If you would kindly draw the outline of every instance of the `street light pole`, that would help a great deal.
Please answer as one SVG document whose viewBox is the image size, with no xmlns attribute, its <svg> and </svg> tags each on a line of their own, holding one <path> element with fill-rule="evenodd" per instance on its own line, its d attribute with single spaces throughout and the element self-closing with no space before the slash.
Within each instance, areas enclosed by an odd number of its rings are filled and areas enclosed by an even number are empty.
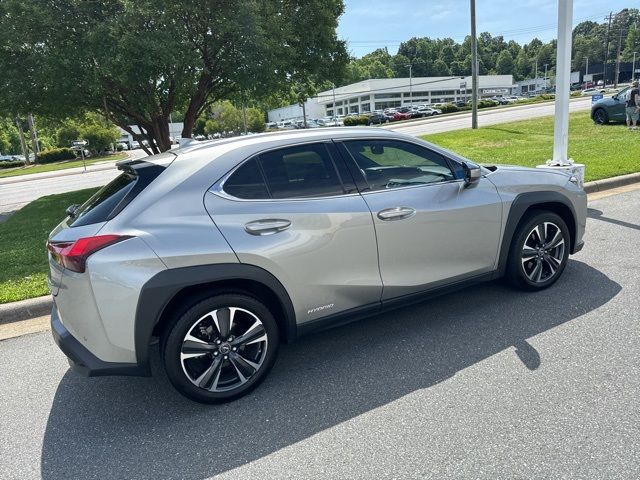
<svg viewBox="0 0 640 480">
<path fill-rule="evenodd" d="M 543 65 L 545 66 L 544 84 L 545 90 L 547 87 L 547 72 L 548 64 Z"/>
<path fill-rule="evenodd" d="M 478 58 L 477 45 L 476 22 L 476 5 L 475 0 L 470 0 L 471 28 L 472 70 L 472 129 L 478 129 Z"/>
<path fill-rule="evenodd" d="M 412 106 L 413 102 L 412 82 L 412 64 L 409 64 L 404 66 L 409 68 L 409 76 L 410 102 L 410 106 Z"/>
<path fill-rule="evenodd" d="M 636 76 L 635 67 L 636 54 L 639 52 L 633 52 L 632 72 L 632 76 L 631 77 L 632 81 L 635 80 Z"/>
</svg>

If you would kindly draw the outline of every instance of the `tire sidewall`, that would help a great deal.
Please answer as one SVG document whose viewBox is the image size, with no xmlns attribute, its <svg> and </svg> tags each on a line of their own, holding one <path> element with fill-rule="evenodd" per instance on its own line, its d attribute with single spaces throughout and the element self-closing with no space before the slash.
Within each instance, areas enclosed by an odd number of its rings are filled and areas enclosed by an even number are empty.
<svg viewBox="0 0 640 480">
<path fill-rule="evenodd" d="M 542 290 L 554 284 L 562 275 L 568 261 L 570 249 L 570 235 L 568 227 L 561 217 L 554 213 L 550 212 L 540 212 L 529 215 L 520 225 L 514 238 L 510 252 L 507 269 L 507 276 L 509 280 L 517 286 L 526 290 Z M 521 253 L 528 235 L 534 227 L 543 222 L 549 222 L 553 223 L 559 227 L 562 233 L 565 243 L 565 249 L 563 259 L 554 276 L 543 282 L 532 282 L 526 275 L 523 264 L 521 260 Z"/>
<path fill-rule="evenodd" d="M 263 381 L 275 362 L 279 345 L 279 334 L 277 324 L 273 316 L 266 306 L 253 297 L 242 294 L 222 294 L 195 303 L 183 313 L 179 315 L 161 343 L 163 364 L 170 382 L 180 393 L 193 400 L 203 403 L 219 403 L 229 401 L 243 396 L 259 385 Z M 187 377 L 183 370 L 180 358 L 180 353 L 183 340 L 187 332 L 199 318 L 214 310 L 227 307 L 240 307 L 249 311 L 258 317 L 263 324 L 268 337 L 268 344 L 266 356 L 260 369 L 243 385 L 229 392 L 211 392 L 196 386 Z"/>
</svg>

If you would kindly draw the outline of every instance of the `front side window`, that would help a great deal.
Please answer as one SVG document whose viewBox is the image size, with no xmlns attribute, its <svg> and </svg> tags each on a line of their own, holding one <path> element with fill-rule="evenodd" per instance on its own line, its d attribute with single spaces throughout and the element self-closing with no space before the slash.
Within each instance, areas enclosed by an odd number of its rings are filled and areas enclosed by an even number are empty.
<svg viewBox="0 0 640 480">
<path fill-rule="evenodd" d="M 263 172 L 271 195 L 273 199 L 288 198 L 303 198 L 338 195 L 343 194 L 344 190 L 329 152 L 324 144 L 311 144 L 302 146 L 291 147 L 264 153 L 259 156 Z"/>
<path fill-rule="evenodd" d="M 416 185 L 422 185 L 453 180 L 455 179 L 446 159 L 441 155 L 429 149 L 410 143 L 392 140 L 360 140 L 343 142 L 364 176 L 372 191 Z"/>
</svg>

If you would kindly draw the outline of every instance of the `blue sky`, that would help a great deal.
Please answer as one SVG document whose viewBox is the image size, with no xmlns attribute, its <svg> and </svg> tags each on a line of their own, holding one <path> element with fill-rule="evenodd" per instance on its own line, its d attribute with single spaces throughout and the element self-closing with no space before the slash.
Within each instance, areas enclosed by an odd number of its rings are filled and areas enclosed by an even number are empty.
<svg viewBox="0 0 640 480">
<path fill-rule="evenodd" d="M 452 38 L 460 43 L 470 31 L 469 0 L 450 0 L 444 1 L 422 0 L 345 0 L 345 12 L 341 18 L 338 30 L 340 37 L 348 42 L 348 48 L 352 55 L 359 57 L 378 48 L 387 46 L 391 54 L 395 54 L 400 43 L 412 37 Z M 505 39 L 525 43 L 536 37 L 546 41 L 556 37 L 557 19 L 557 0 L 476 0 L 477 22 L 478 33 L 487 31 L 494 35 L 503 35 Z M 617 12 L 624 8 L 632 8 L 636 2 L 613 0 L 574 0 L 574 25 L 585 20 L 602 22 L 609 11 Z"/>
</svg>

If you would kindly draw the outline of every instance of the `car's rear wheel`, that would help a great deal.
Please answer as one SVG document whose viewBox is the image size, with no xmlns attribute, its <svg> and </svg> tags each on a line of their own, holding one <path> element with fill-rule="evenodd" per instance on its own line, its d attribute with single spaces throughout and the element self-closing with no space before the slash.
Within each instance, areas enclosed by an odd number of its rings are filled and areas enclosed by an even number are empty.
<svg viewBox="0 0 640 480">
<path fill-rule="evenodd" d="M 561 275 L 567 263 L 570 249 L 570 237 L 568 228 L 560 216 L 552 212 L 534 211 L 524 219 L 516 232 L 510 249 L 507 266 L 506 277 L 510 284 L 520 289 L 532 291 L 544 289 L 555 283 Z"/>
<path fill-rule="evenodd" d="M 605 109 L 601 108 L 599 108 L 595 110 L 593 115 L 593 119 L 595 123 L 603 125 L 608 123 L 609 122 L 609 118 L 607 113 Z"/>
<path fill-rule="evenodd" d="M 278 328 L 274 318 L 265 305 L 253 297 L 234 293 L 215 296 L 197 303 L 180 315 L 167 333 L 162 343 L 162 357 L 169 380 L 178 391 L 192 400 L 204 403 L 218 403 L 232 400 L 244 395 L 257 386 L 265 377 L 274 364 L 279 344 Z"/>
</svg>

